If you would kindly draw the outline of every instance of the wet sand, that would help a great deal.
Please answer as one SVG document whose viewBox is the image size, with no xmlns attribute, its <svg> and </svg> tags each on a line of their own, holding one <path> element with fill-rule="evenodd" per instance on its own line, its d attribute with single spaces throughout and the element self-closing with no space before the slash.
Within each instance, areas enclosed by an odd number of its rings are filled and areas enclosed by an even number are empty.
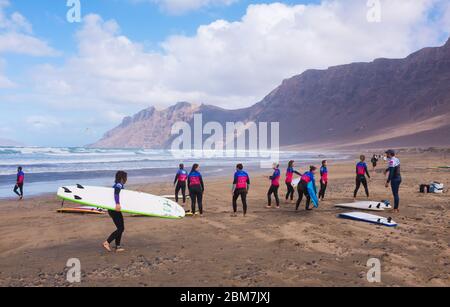
<svg viewBox="0 0 450 307">
<path fill-rule="evenodd" d="M 318 210 L 294 212 L 294 204 L 284 204 L 285 185 L 281 186 L 282 209 L 265 209 L 268 181 L 262 173 L 252 175 L 252 186 L 248 197 L 249 213 L 247 217 L 231 217 L 231 170 L 228 178 L 206 179 L 205 217 L 187 217 L 182 220 L 169 220 L 126 216 L 123 243 L 127 250 L 124 254 L 106 253 L 100 245 L 114 228 L 109 216 L 72 215 L 55 213 L 61 202 L 54 196 L 44 196 L 18 202 L 14 200 L 0 201 L 0 286 L 374 286 L 366 280 L 367 260 L 374 257 L 380 259 L 382 267 L 381 286 L 450 286 L 450 199 L 447 192 L 443 195 L 418 193 L 418 184 L 437 180 L 449 186 L 450 170 L 435 167 L 450 165 L 450 153 L 445 152 L 401 153 L 403 180 L 401 188 L 401 214 L 386 212 L 379 215 L 391 216 L 400 226 L 392 228 L 336 218 L 337 213 L 349 211 L 334 208 L 334 204 L 352 201 L 354 185 L 354 161 L 329 165 L 330 179 L 327 197 Z M 390 189 L 384 188 L 385 176 L 377 171 L 369 184 L 372 200 L 392 199 Z M 82 283 L 70 285 L 66 280 L 66 263 L 69 258 L 80 258 L 82 270 Z M 160 195 L 171 194 L 173 190 L 170 183 L 134 186 L 133 189 Z M 361 189 L 360 199 L 365 200 Z"/>
</svg>

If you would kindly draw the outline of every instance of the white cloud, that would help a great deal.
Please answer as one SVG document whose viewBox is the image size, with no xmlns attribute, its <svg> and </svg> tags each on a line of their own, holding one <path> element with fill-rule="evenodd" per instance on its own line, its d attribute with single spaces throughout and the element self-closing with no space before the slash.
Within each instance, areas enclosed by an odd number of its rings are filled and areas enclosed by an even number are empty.
<svg viewBox="0 0 450 307">
<path fill-rule="evenodd" d="M 421 47 L 435 45 L 442 42 L 442 37 L 449 34 L 449 28 L 443 28 L 445 13 L 433 19 L 429 19 L 437 6 L 441 12 L 448 12 L 450 4 L 447 0 L 382 0 L 382 23 L 369 23 L 366 18 L 368 8 L 365 1 L 350 0 L 345 1 L 325 1 L 321 4 L 299 5 L 290 6 L 278 3 L 270 4 L 250 5 L 245 15 L 240 21 L 232 22 L 221 20 L 200 27 L 194 36 L 173 36 L 160 43 L 164 52 L 148 51 L 141 45 L 120 34 L 119 25 L 113 21 L 105 21 L 95 15 L 85 16 L 83 28 L 77 35 L 79 49 L 77 55 L 69 59 L 63 67 L 56 67 L 47 65 L 36 69 L 33 74 L 39 98 L 59 104 L 81 105 L 91 108 L 114 104 L 123 111 L 129 103 L 141 106 L 155 105 L 166 106 L 177 101 L 205 102 L 230 108 L 248 106 L 261 98 L 286 78 L 310 68 L 325 68 L 329 66 L 358 61 L 368 61 L 378 57 L 403 57 Z"/>
</svg>

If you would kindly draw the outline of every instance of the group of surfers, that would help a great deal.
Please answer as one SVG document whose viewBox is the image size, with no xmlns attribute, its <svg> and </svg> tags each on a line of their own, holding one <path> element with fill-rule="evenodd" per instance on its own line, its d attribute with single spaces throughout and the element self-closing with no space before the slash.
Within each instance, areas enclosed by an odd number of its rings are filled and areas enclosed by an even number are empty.
<svg viewBox="0 0 450 307">
<path fill-rule="evenodd" d="M 197 163 L 192 166 L 190 172 L 186 171 L 184 165 L 180 164 L 173 183 L 175 187 L 175 201 L 179 202 L 179 194 L 181 190 L 183 204 L 186 204 L 186 192 L 188 189 L 191 200 L 191 210 L 189 213 L 196 217 L 197 206 L 200 216 L 203 216 L 203 195 L 205 188 L 202 175 L 199 170 L 201 166 Z M 306 210 L 312 210 L 310 207 L 311 200 L 310 189 L 307 188 L 308 184 L 312 183 L 316 195 L 315 184 L 315 178 L 318 168 L 315 166 L 310 166 L 308 171 L 301 173 L 295 170 L 295 161 L 290 160 L 286 171 L 285 182 L 287 188 L 286 201 L 293 201 L 295 192 L 293 184 L 294 173 L 300 176 L 300 180 L 297 185 L 298 199 L 296 203 L 296 210 L 298 210 L 303 198 L 306 197 Z M 115 242 L 116 252 L 122 252 L 125 250 L 121 246 L 121 240 L 124 229 L 124 220 L 121 212 L 120 197 L 120 193 L 127 181 L 127 172 L 119 171 L 116 175 L 115 183 L 113 187 L 116 206 L 116 211 L 112 210 L 108 211 L 117 229 L 111 234 L 107 240 L 103 243 L 103 247 L 108 251 L 112 251 L 110 243 Z M 250 189 L 250 176 L 244 169 L 243 163 L 237 164 L 232 186 L 232 197 L 233 217 L 237 216 L 237 200 L 241 197 L 244 218 L 247 213 L 247 195 Z M 393 150 L 387 150 L 386 155 L 389 165 L 385 172 L 387 175 L 386 187 L 391 186 L 394 199 L 394 212 L 399 212 L 399 188 L 402 181 L 400 170 L 400 161 Z M 267 208 L 272 208 L 272 196 L 274 196 L 276 203 L 276 207 L 280 209 L 280 203 L 278 192 L 280 185 L 281 174 L 278 162 L 273 165 L 273 174 L 267 178 L 270 180 L 270 185 L 267 195 Z M 361 155 L 360 160 L 356 165 L 356 185 L 354 193 L 355 199 L 361 184 L 364 186 L 367 198 L 369 198 L 369 191 L 366 176 L 370 178 L 365 156 Z M 319 170 L 320 176 L 320 189 L 318 195 L 319 200 L 324 200 L 328 183 L 328 172 L 327 161 L 323 160 Z"/>
<path fill-rule="evenodd" d="M 319 200 L 324 200 L 328 184 L 328 169 L 327 160 L 323 160 L 319 169 L 320 178 L 320 189 L 317 194 L 315 178 L 318 170 L 317 166 L 310 166 L 308 171 L 301 173 L 295 169 L 295 161 L 291 160 L 288 164 L 285 177 L 286 191 L 286 202 L 294 200 L 295 189 L 293 183 L 295 174 L 301 177 L 297 185 L 298 198 L 294 210 L 298 210 L 304 197 L 306 201 L 305 209 L 310 211 L 311 200 L 313 196 L 317 196 Z M 194 163 L 189 173 L 185 168 L 184 164 L 180 164 L 173 183 L 175 187 L 175 201 L 179 202 L 179 193 L 181 192 L 183 205 L 185 204 L 188 190 L 191 202 L 191 210 L 187 212 L 193 216 L 197 216 L 197 206 L 199 215 L 203 217 L 203 195 L 205 191 L 205 187 L 199 164 Z M 118 171 L 115 177 L 114 192 L 115 210 L 109 210 L 108 213 L 117 228 L 102 245 L 106 250 L 112 251 L 110 244 L 115 241 L 116 252 L 122 252 L 121 240 L 124 229 L 124 221 L 121 208 L 120 195 L 126 184 L 128 175 L 125 171 Z M 233 217 L 237 216 L 237 202 L 240 197 L 243 207 L 243 215 L 246 216 L 248 208 L 247 201 L 247 195 L 250 189 L 250 176 L 244 169 L 244 165 L 240 163 L 236 165 L 232 186 L 232 199 Z M 400 169 L 400 161 L 392 149 L 385 152 L 389 166 L 385 171 L 387 175 L 386 187 L 391 186 L 394 200 L 394 212 L 399 212 L 399 188 L 402 181 Z M 276 208 L 280 208 L 279 192 L 281 173 L 278 163 L 273 163 L 273 174 L 268 177 L 270 185 L 267 195 L 267 208 L 272 208 L 272 195 L 275 200 Z M 365 156 L 361 155 L 360 160 L 356 165 L 356 184 L 353 196 L 356 199 L 360 186 L 364 187 L 367 198 L 369 198 L 368 179 L 370 175 Z M 23 190 L 25 175 L 21 166 L 17 172 L 17 180 L 14 189 L 20 200 L 23 199 Z M 315 195 L 311 195 L 311 190 L 307 186 L 312 183 Z M 372 158 L 373 167 L 376 168 L 376 161 Z"/>
</svg>

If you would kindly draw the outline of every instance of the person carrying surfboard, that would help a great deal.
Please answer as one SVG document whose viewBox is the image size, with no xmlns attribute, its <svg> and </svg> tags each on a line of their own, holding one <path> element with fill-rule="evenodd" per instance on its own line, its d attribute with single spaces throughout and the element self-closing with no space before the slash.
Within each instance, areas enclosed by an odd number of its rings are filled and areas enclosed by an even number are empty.
<svg viewBox="0 0 450 307">
<path fill-rule="evenodd" d="M 287 187 L 286 202 L 288 202 L 289 198 L 292 202 L 293 200 L 295 191 L 293 185 L 292 185 L 294 173 L 295 174 L 302 176 L 302 174 L 295 170 L 294 167 L 295 161 L 293 160 L 290 161 L 289 161 L 287 170 L 286 171 L 286 176 L 285 183 Z"/>
<path fill-rule="evenodd" d="M 328 183 L 328 175 L 327 160 L 323 160 L 322 163 L 322 165 L 320 169 L 320 177 L 321 175 L 320 184 L 319 199 L 324 200 L 327 187 Z"/>
<path fill-rule="evenodd" d="M 234 177 L 232 191 L 233 196 L 232 200 L 233 212 L 232 216 L 235 217 L 237 216 L 237 200 L 240 196 L 243 206 L 243 214 L 245 218 L 247 211 L 247 202 L 246 198 L 250 187 L 250 178 L 247 172 L 243 170 L 243 165 L 239 163 L 236 167 L 236 171 Z"/>
<path fill-rule="evenodd" d="M 22 200 L 24 195 L 23 192 L 24 183 L 25 175 L 23 171 L 22 167 L 19 166 L 17 172 L 17 176 L 16 183 L 13 190 L 15 194 L 16 194 L 19 196 L 19 200 Z"/>
<path fill-rule="evenodd" d="M 308 210 L 313 210 L 311 209 L 310 208 L 311 198 L 313 197 L 317 194 L 315 182 L 315 174 L 317 170 L 318 169 L 314 166 L 310 166 L 310 170 L 302 175 L 300 182 L 297 187 L 298 195 L 299 197 L 296 203 L 296 210 L 297 212 L 304 196 L 306 197 L 306 205 L 305 209 Z M 312 184 L 313 188 L 312 192 L 309 191 L 308 186 L 310 184 Z M 314 192 L 314 195 L 309 194 Z"/>
<path fill-rule="evenodd" d="M 272 176 L 268 176 L 271 181 L 271 185 L 269 189 L 267 194 L 268 202 L 267 208 L 272 208 L 272 202 L 271 198 L 272 194 L 274 195 L 276 202 L 276 207 L 280 209 L 280 203 L 278 194 L 279 186 L 280 175 L 281 175 L 279 168 L 279 164 L 274 162 L 273 167 L 274 172 L 273 172 Z"/>
<path fill-rule="evenodd" d="M 203 216 L 203 202 L 204 185 L 203 181 L 202 176 L 198 170 L 200 168 L 199 164 L 193 164 L 191 171 L 188 176 L 188 184 L 191 201 L 191 212 L 195 217 L 196 211 L 196 205 L 198 205 L 200 216 Z"/>
<path fill-rule="evenodd" d="M 376 154 L 374 154 L 371 160 L 373 169 L 374 172 L 377 166 L 378 160 L 379 160 Z"/>
<path fill-rule="evenodd" d="M 369 198 L 369 194 L 368 183 L 366 178 L 366 174 L 369 179 L 371 178 L 368 169 L 367 165 L 365 161 L 366 159 L 365 155 L 361 155 L 360 157 L 360 161 L 357 163 L 356 168 L 356 186 L 354 192 L 354 198 L 356 201 L 357 194 L 361 185 L 361 183 L 364 187 L 367 198 Z"/>
<path fill-rule="evenodd" d="M 179 166 L 179 170 L 177 172 L 175 176 L 174 182 L 175 188 L 175 200 L 178 204 L 179 194 L 179 193 L 181 189 L 183 200 L 183 204 L 187 203 L 186 202 L 186 183 L 188 175 L 187 171 L 184 168 L 184 164 L 180 164 Z"/>
<path fill-rule="evenodd" d="M 112 219 L 117 229 L 115 230 L 103 244 L 103 246 L 107 251 L 111 252 L 112 250 L 110 245 L 114 240 L 116 246 L 115 248 L 116 252 L 122 252 L 126 251 L 121 247 L 121 240 L 124 230 L 125 230 L 124 225 L 124 219 L 121 210 L 120 193 L 127 181 L 127 173 L 123 171 L 120 171 L 116 173 L 115 183 L 113 187 L 114 189 L 114 198 L 116 206 L 115 210 L 108 210 L 108 214 Z"/>
<path fill-rule="evenodd" d="M 400 167 L 400 160 L 396 156 L 395 150 L 386 150 L 386 156 L 388 160 L 388 167 L 385 171 L 385 174 L 388 174 L 388 178 L 385 185 L 387 189 L 391 184 L 391 187 L 394 199 L 394 212 L 399 213 L 399 206 L 400 202 L 399 193 L 399 189 L 402 182 Z"/>
</svg>

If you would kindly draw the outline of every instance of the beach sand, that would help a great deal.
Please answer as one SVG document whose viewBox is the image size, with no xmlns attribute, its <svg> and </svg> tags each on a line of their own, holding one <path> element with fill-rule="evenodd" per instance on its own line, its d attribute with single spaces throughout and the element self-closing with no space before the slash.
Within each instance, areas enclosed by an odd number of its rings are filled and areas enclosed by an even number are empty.
<svg viewBox="0 0 450 307">
<path fill-rule="evenodd" d="M 126 230 L 122 242 L 127 249 L 124 254 L 106 253 L 100 245 L 115 228 L 108 215 L 100 216 L 60 214 L 55 212 L 61 202 L 54 196 L 45 196 L 21 201 L 0 201 L 0 286 L 375 286 L 450 286 L 450 199 L 448 194 L 418 194 L 418 184 L 437 180 L 449 187 L 450 169 L 438 169 L 434 167 L 450 164 L 450 153 L 440 152 L 401 153 L 403 180 L 401 188 L 401 214 L 380 213 L 385 216 L 392 216 L 399 226 L 395 228 L 382 227 L 361 222 L 337 219 L 337 213 L 349 211 L 334 208 L 334 204 L 352 201 L 352 192 L 354 188 L 354 161 L 329 164 L 330 178 L 327 200 L 316 210 L 294 212 L 294 204 L 285 204 L 283 199 L 281 209 L 265 209 L 268 184 L 262 173 L 252 175 L 252 184 L 249 196 L 249 213 L 247 217 L 231 218 L 231 169 L 227 178 L 206 179 L 205 217 L 187 217 L 182 220 L 169 220 L 141 217 L 125 217 Z M 383 173 L 375 173 L 370 184 L 371 200 L 393 199 L 389 190 L 384 187 L 385 179 Z M 80 284 L 69 284 L 66 280 L 66 263 L 71 257 L 81 260 L 82 280 Z M 382 268 L 381 283 L 372 285 L 366 280 L 367 264 L 369 258 L 380 258 Z M 133 189 L 160 195 L 173 193 L 171 183 L 134 186 Z M 284 199 L 285 187 L 283 182 L 280 195 Z M 361 189 L 360 199 L 365 200 Z"/>
</svg>

